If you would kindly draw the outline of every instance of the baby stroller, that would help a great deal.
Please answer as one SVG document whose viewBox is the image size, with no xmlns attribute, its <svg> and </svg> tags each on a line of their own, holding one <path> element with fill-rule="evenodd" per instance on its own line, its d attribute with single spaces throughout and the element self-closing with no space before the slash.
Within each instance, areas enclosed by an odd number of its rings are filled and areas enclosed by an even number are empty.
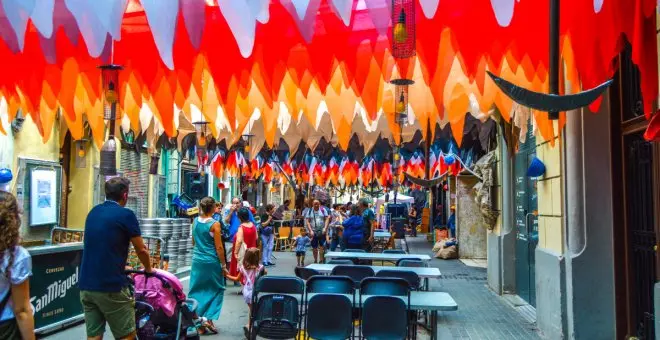
<svg viewBox="0 0 660 340">
<path fill-rule="evenodd" d="M 150 275 L 142 271 L 127 271 L 127 274 L 132 274 L 133 292 L 135 299 L 136 327 L 138 339 L 165 339 L 169 340 L 190 339 L 200 339 L 194 320 L 197 303 L 194 299 L 186 299 L 181 283 L 174 275 L 166 271 L 155 269 Z"/>
</svg>

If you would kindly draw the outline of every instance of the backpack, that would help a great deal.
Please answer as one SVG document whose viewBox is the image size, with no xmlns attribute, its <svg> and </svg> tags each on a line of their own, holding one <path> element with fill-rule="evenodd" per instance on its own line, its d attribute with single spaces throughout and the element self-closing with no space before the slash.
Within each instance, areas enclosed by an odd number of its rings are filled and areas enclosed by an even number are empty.
<svg viewBox="0 0 660 340">
<path fill-rule="evenodd" d="M 359 216 L 352 216 L 343 222 L 344 230 L 343 234 L 344 244 L 362 244 L 364 239 L 364 232 L 363 228 L 364 222 L 364 217 L 357 215 Z"/>
</svg>

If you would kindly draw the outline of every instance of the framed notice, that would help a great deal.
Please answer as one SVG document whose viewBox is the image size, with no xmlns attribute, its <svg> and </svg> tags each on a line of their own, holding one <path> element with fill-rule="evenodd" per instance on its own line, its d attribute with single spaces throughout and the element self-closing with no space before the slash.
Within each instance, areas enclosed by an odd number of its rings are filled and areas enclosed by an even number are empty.
<svg viewBox="0 0 660 340">
<path fill-rule="evenodd" d="M 58 187 L 57 178 L 57 171 L 54 169 L 40 169 L 39 168 L 31 170 L 30 193 L 30 226 L 49 225 L 58 223 L 58 198 L 56 188 Z"/>
</svg>

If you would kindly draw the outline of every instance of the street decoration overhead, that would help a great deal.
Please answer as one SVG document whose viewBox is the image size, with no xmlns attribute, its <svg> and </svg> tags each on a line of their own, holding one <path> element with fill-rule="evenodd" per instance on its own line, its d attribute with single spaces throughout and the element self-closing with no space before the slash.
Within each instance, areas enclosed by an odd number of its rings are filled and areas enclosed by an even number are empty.
<svg viewBox="0 0 660 340">
<path fill-rule="evenodd" d="M 248 125 L 255 136 L 251 152 L 258 153 L 264 146 L 272 147 L 283 137 L 291 146 L 302 141 L 312 146 L 324 136 L 345 151 L 353 135 L 368 147 L 380 137 L 398 141 L 400 134 L 395 115 L 395 94 L 390 79 L 403 78 L 416 82 L 409 90 L 409 122 L 400 136 L 408 141 L 418 129 L 426 136 L 437 126 L 450 125 L 456 143 L 462 144 L 466 112 L 484 121 L 496 110 L 508 122 L 519 108 L 486 76 L 487 71 L 518 86 L 543 94 L 548 86 L 548 1 L 510 0 L 416 0 L 414 13 L 400 12 L 393 24 L 390 0 L 179 0 L 3 0 L 0 9 L 0 111 L 13 120 L 19 110 L 35 122 L 44 140 L 48 140 L 59 113 L 60 128 L 67 128 L 75 139 L 83 139 L 86 121 L 98 146 L 104 142 L 103 99 L 100 64 L 122 64 L 117 87 L 117 116 L 123 129 L 153 135 L 147 140 L 152 145 L 162 133 L 174 138 L 181 129 L 181 117 L 192 123 L 200 114 L 209 124 L 209 134 L 231 146 L 240 140 Z M 564 85 L 560 94 L 595 88 L 612 77 L 616 70 L 615 60 L 626 40 L 631 44 L 633 60 L 640 70 L 645 112 L 649 118 L 658 90 L 654 0 L 562 1 L 560 35 Z M 534 125 L 543 137 L 552 141 L 559 131 L 543 112 L 532 111 Z M 391 37 L 402 43 L 414 37 L 414 56 L 395 60 L 391 50 Z M 405 22 L 414 17 L 416 33 L 406 32 Z M 601 102 L 597 99 L 589 108 L 596 110 Z M 561 114 L 559 128 L 565 122 Z"/>
</svg>

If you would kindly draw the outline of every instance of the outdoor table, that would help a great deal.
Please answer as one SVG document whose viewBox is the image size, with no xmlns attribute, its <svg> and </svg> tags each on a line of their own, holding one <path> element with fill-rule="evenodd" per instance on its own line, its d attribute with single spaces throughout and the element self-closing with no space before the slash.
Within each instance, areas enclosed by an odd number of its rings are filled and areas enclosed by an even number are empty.
<svg viewBox="0 0 660 340">
<path fill-rule="evenodd" d="M 411 291 L 410 296 L 410 309 L 420 311 L 429 311 L 431 324 L 430 335 L 431 339 L 434 340 L 438 339 L 437 319 L 438 311 L 455 311 L 459 308 L 457 304 L 450 294 L 443 292 Z M 361 306 L 358 300 L 359 296 L 359 291 L 355 292 L 356 301 L 353 301 L 353 295 L 349 294 L 340 294 L 348 297 L 353 303 L 354 308 Z M 307 296 L 307 300 L 318 294 L 325 294 L 323 293 L 309 293 Z M 393 296 L 401 299 L 407 303 L 407 297 L 403 296 Z M 362 303 L 371 296 L 365 294 L 362 298 Z M 301 295 L 286 294 L 299 299 Z M 267 292 L 263 292 L 264 294 L 268 294 Z"/>
<path fill-rule="evenodd" d="M 429 287 L 429 278 L 437 279 L 441 277 L 441 273 L 438 268 L 430 267 L 407 267 L 385 266 L 369 266 L 377 273 L 382 270 L 401 271 L 407 271 L 416 273 L 420 278 L 424 280 L 424 286 L 428 291 Z M 317 271 L 323 274 L 330 274 L 336 265 L 332 264 L 311 264 L 306 266 L 306 268 L 312 269 Z"/>
<path fill-rule="evenodd" d="M 377 273 L 382 270 L 401 271 L 407 271 L 414 272 L 421 278 L 425 279 L 434 278 L 436 279 L 441 277 L 441 273 L 438 268 L 430 267 L 407 267 L 385 266 L 368 266 L 371 268 Z M 310 264 L 305 267 L 307 268 L 315 270 L 323 274 L 327 274 L 331 273 L 335 266 L 338 266 L 334 264 Z"/>
<path fill-rule="evenodd" d="M 423 261 L 431 261 L 431 256 L 424 254 L 402 254 L 380 253 L 367 253 L 345 252 L 328 252 L 325 254 L 325 258 L 348 259 L 368 260 L 383 261 L 390 261 L 395 262 L 401 259 L 419 259 Z"/>
<path fill-rule="evenodd" d="M 391 237 L 391 233 L 387 231 L 375 231 L 374 234 L 374 238 L 384 238 L 388 239 Z"/>
</svg>

